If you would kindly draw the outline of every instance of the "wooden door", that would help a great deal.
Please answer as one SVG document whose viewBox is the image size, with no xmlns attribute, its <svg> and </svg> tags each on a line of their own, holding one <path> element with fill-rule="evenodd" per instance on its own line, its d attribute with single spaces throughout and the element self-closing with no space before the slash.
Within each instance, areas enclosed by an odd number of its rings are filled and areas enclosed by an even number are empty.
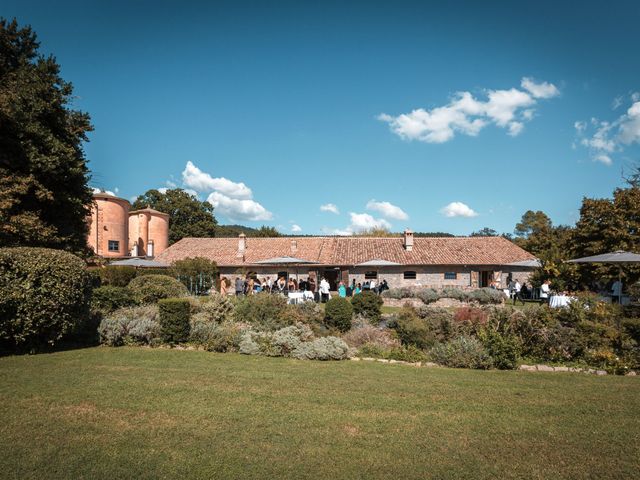
<svg viewBox="0 0 640 480">
<path fill-rule="evenodd" d="M 476 288 L 478 287 L 479 279 L 479 272 L 477 271 L 471 271 L 471 276 L 470 274 L 471 280 L 471 287 Z"/>
</svg>

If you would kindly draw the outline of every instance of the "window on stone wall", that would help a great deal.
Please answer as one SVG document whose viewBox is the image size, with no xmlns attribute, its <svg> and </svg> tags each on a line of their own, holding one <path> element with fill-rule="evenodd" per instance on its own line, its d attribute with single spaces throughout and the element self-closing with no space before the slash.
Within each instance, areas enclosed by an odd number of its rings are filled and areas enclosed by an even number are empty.
<svg viewBox="0 0 640 480">
<path fill-rule="evenodd" d="M 457 273 L 455 272 L 445 272 L 444 275 L 444 279 L 447 280 L 456 280 L 457 278 Z"/>
<path fill-rule="evenodd" d="M 417 275 L 415 271 L 404 271 L 403 278 L 406 280 L 415 280 L 417 277 Z"/>
<path fill-rule="evenodd" d="M 370 280 L 377 279 L 377 271 L 369 271 L 365 272 L 365 280 Z"/>
<path fill-rule="evenodd" d="M 108 251 L 113 252 L 119 252 L 120 250 L 119 245 L 119 241 L 111 240 L 109 240 L 108 243 Z"/>
</svg>

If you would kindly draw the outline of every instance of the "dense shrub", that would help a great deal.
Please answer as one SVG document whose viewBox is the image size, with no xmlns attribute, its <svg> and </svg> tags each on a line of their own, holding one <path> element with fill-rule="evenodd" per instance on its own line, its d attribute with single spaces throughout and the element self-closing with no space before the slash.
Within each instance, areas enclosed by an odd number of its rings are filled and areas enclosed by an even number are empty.
<svg viewBox="0 0 640 480">
<path fill-rule="evenodd" d="M 93 311 L 105 313 L 109 313 L 119 308 L 135 305 L 135 300 L 131 291 L 126 287 L 119 287 L 108 285 L 93 289 L 91 305 Z"/>
<path fill-rule="evenodd" d="M 487 352 L 491 358 L 492 364 L 495 368 L 502 369 L 512 369 L 516 368 L 520 350 L 517 340 L 513 337 L 507 335 L 503 335 L 496 331 L 488 329 L 481 333 L 480 338 Z"/>
<path fill-rule="evenodd" d="M 231 319 L 233 313 L 234 307 L 233 301 L 227 297 L 213 291 L 210 296 L 205 297 L 201 297 L 196 300 L 197 304 L 197 308 L 195 310 L 195 315 L 199 320 L 207 322 L 214 322 L 221 323 Z"/>
<path fill-rule="evenodd" d="M 473 301 L 482 304 L 499 304 L 504 302 L 505 298 L 503 291 L 489 288 L 483 288 L 470 291 L 466 291 L 452 287 L 446 287 L 439 291 L 431 288 L 403 287 L 401 288 L 396 288 L 385 291 L 382 295 L 383 297 L 396 299 L 413 298 L 418 298 L 426 305 L 434 302 L 442 298 L 450 298 L 465 302 Z"/>
<path fill-rule="evenodd" d="M 19 347 L 35 348 L 40 344 L 52 345 L 81 325 L 89 317 L 89 301 L 91 288 L 90 277 L 81 259 L 69 253 L 50 249 L 20 247 L 0 249 L 0 347 L 10 348 Z"/>
<path fill-rule="evenodd" d="M 430 357 L 437 363 L 454 368 L 462 368 L 485 369 L 492 367 L 491 357 L 488 354 L 479 340 L 472 337 L 461 336 L 446 343 L 438 344 L 431 349 L 429 353 Z"/>
<path fill-rule="evenodd" d="M 462 331 L 466 334 L 475 334 L 488 323 L 489 315 L 487 311 L 480 308 L 464 306 L 466 307 L 461 307 L 455 310 L 454 316 L 454 320 L 458 325 L 458 331 Z"/>
<path fill-rule="evenodd" d="M 155 303 L 161 299 L 183 297 L 187 296 L 188 292 L 186 288 L 182 283 L 175 279 L 165 275 L 145 275 L 134 278 L 129 284 L 129 288 L 132 292 L 137 302 L 142 304 Z"/>
<path fill-rule="evenodd" d="M 352 304 L 346 298 L 336 297 L 329 300 L 325 305 L 325 324 L 330 328 L 336 329 L 342 332 L 348 331 L 351 327 L 352 323 L 353 311 L 354 309 Z"/>
<path fill-rule="evenodd" d="M 274 332 L 245 331 L 242 336 L 239 347 L 241 353 L 253 355 L 278 356 L 291 356 L 292 352 L 298 348 L 303 343 L 311 339 L 313 334 L 311 330 L 307 325 L 301 324 L 297 324 L 280 329 Z"/>
<path fill-rule="evenodd" d="M 365 325 L 359 328 L 353 328 L 342 336 L 343 340 L 351 347 L 359 348 L 365 345 L 374 345 L 383 349 L 388 349 L 400 346 L 400 342 L 392 333 L 389 329 L 382 329 L 369 325 Z"/>
<path fill-rule="evenodd" d="M 415 296 L 421 300 L 425 305 L 427 305 L 436 301 L 440 298 L 439 294 L 436 290 L 429 288 L 419 289 Z"/>
<path fill-rule="evenodd" d="M 112 265 L 103 267 L 98 270 L 102 286 L 125 287 L 136 277 L 136 269 L 131 266 L 115 266 Z"/>
<path fill-rule="evenodd" d="M 429 359 L 424 351 L 412 345 L 393 346 L 387 349 L 375 344 L 365 344 L 358 349 L 358 354 L 365 357 L 370 357 L 379 358 L 402 361 L 414 363 L 424 361 Z"/>
<path fill-rule="evenodd" d="M 122 308 L 115 311 L 102 320 L 98 328 L 101 343 L 106 345 L 113 346 L 136 344 L 154 344 L 159 342 L 160 338 L 160 325 L 158 322 L 158 307 L 155 305 L 147 305 L 143 306 Z"/>
<path fill-rule="evenodd" d="M 362 315 L 367 318 L 374 325 L 379 324 L 381 317 L 381 308 L 383 304 L 383 300 L 380 296 L 373 292 L 365 290 L 360 294 L 354 296 L 351 301 L 353 308 L 353 312 L 357 315 Z"/>
<path fill-rule="evenodd" d="M 502 304 L 506 298 L 503 291 L 501 290 L 489 288 L 480 288 L 482 289 L 473 290 L 467 293 L 467 299 L 470 301 L 477 302 L 484 305 L 495 304 Z"/>
<path fill-rule="evenodd" d="M 450 309 L 444 308 L 422 307 L 417 310 L 418 316 L 425 321 L 437 341 L 441 342 L 445 342 L 459 336 L 459 325 L 454 320 L 454 312 Z"/>
<path fill-rule="evenodd" d="M 307 342 L 303 342 L 290 354 L 294 358 L 308 360 L 341 360 L 349 358 L 349 347 L 342 339 L 335 337 L 330 336 L 320 338 Z"/>
<path fill-rule="evenodd" d="M 242 327 L 238 324 L 227 321 L 221 323 L 202 321 L 192 318 L 189 341 L 203 346 L 206 351 L 224 352 L 237 351 L 240 343 L 243 331 Z"/>
<path fill-rule="evenodd" d="M 439 293 L 439 298 L 448 298 L 455 299 L 461 301 L 467 301 L 469 298 L 468 293 L 460 289 L 453 287 L 444 287 Z"/>
<path fill-rule="evenodd" d="M 395 330 L 399 339 L 403 345 L 411 345 L 420 349 L 424 349 L 430 347 L 435 343 L 436 339 L 428 323 L 419 317 L 413 308 L 406 306 L 392 319 L 389 325 Z"/>
<path fill-rule="evenodd" d="M 287 324 L 304 323 L 315 328 L 323 324 L 324 316 L 324 310 L 321 305 L 317 304 L 314 302 L 303 302 L 305 303 L 288 305 L 282 315 Z"/>
<path fill-rule="evenodd" d="M 268 293 L 261 293 L 242 297 L 236 305 L 233 314 L 234 321 L 255 325 L 256 329 L 274 331 L 292 324 L 292 319 L 287 317 L 286 313 L 287 307 L 287 299 L 279 295 L 272 295 Z"/>
<path fill-rule="evenodd" d="M 189 339 L 190 329 L 190 304 L 188 300 L 183 298 L 167 298 L 158 301 L 159 315 L 159 321 L 161 328 L 161 335 L 164 342 L 172 344 L 185 342 Z"/>
</svg>

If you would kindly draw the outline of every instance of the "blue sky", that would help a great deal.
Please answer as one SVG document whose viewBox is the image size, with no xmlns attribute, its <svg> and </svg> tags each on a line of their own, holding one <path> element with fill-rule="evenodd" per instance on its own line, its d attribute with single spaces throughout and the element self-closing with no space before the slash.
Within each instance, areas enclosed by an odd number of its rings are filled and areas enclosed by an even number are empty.
<svg viewBox="0 0 640 480">
<path fill-rule="evenodd" d="M 371 225 L 466 234 L 485 226 L 509 233 L 527 209 L 544 210 L 558 225 L 575 223 L 583 196 L 605 197 L 622 184 L 621 171 L 640 159 L 640 70 L 637 29 L 640 19 L 640 2 L 520 2 L 288 2 L 54 2 L 4 0 L 0 14 L 35 28 L 44 52 L 56 55 L 64 77 L 75 85 L 76 106 L 90 113 L 95 127 L 86 148 L 94 184 L 128 199 L 149 189 L 176 185 L 195 190 L 200 199 L 212 199 L 220 222 L 275 226 L 287 233 L 347 233 Z"/>
</svg>

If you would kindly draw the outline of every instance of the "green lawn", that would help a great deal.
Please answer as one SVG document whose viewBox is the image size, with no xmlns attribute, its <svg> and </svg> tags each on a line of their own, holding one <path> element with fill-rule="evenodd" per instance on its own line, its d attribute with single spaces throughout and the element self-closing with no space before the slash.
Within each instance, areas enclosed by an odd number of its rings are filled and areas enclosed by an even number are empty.
<svg viewBox="0 0 640 480">
<path fill-rule="evenodd" d="M 433 369 L 350 361 L 325 363 L 202 352 L 135 348 L 96 348 L 48 354 L 0 358 L 0 477 L 5 478 L 235 478 L 328 478 L 395 478 L 637 478 L 640 467 L 640 378 L 571 374 Z"/>
</svg>

